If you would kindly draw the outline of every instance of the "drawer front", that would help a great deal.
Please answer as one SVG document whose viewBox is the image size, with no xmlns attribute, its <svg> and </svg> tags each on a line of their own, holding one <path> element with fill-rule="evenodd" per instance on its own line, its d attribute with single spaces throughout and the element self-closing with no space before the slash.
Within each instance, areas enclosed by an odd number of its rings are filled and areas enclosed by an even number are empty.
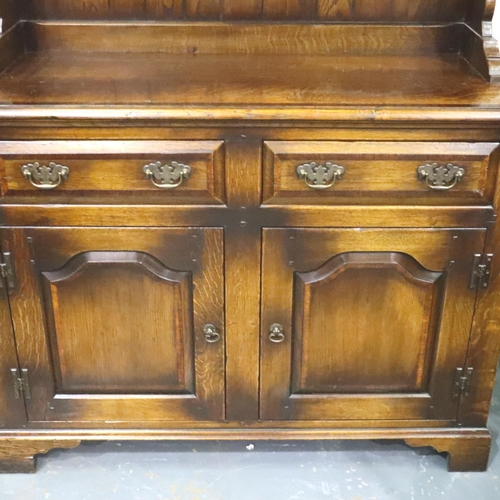
<svg viewBox="0 0 500 500">
<path fill-rule="evenodd" d="M 224 161 L 223 142 L 219 141 L 10 141 L 0 143 L 0 170 L 2 178 L 2 195 L 7 201 L 9 197 L 36 197 L 38 201 L 78 202 L 78 198 L 87 203 L 121 203 L 212 204 L 225 204 L 224 181 Z"/>
<path fill-rule="evenodd" d="M 488 205 L 492 203 L 499 143 L 433 142 L 397 142 L 269 141 L 264 143 L 264 175 L 263 204 L 318 204 L 322 205 L 349 204 L 399 204 L 403 203 L 439 205 Z"/>
</svg>

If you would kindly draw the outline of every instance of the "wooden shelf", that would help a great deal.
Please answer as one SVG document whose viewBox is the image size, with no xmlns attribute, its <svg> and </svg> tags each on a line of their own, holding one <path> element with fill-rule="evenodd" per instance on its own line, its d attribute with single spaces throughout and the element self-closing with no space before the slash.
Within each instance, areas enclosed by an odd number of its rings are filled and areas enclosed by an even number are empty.
<svg viewBox="0 0 500 500">
<path fill-rule="evenodd" d="M 20 57 L 0 75 L 0 103 L 7 105 L 118 105 L 126 104 L 155 105 L 173 105 L 306 106 L 310 105 L 329 106 L 415 106 L 419 105 L 434 106 L 486 106 L 500 104 L 500 95 L 478 75 L 460 55 L 454 54 L 434 56 L 319 56 L 254 54 L 246 55 L 201 55 L 150 53 L 74 53 L 51 51 L 30 53 Z"/>
<path fill-rule="evenodd" d="M 426 119 L 435 111 L 441 119 L 462 119 L 460 109 L 468 108 L 468 118 L 472 120 L 472 113 L 490 113 L 486 116 L 475 115 L 474 120 L 498 119 L 500 95 L 496 86 L 488 84 L 481 43 L 475 45 L 473 31 L 464 24 L 429 25 L 295 24 L 181 23 L 166 24 L 128 23 L 20 22 L 0 39 L 0 118 L 18 118 L 126 119 L 133 115 L 137 118 L 248 120 L 292 119 L 297 120 L 335 120 L 378 119 L 413 120 Z"/>
</svg>

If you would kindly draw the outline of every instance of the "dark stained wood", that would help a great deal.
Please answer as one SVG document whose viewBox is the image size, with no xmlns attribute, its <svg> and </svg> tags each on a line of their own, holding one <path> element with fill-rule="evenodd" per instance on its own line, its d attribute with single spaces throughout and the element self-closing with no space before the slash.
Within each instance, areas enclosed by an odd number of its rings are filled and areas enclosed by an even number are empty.
<svg viewBox="0 0 500 500">
<path fill-rule="evenodd" d="M 261 419 L 272 419 L 385 418 L 453 418 L 457 411 L 459 399 L 453 396 L 456 368 L 464 363 L 477 290 L 469 290 L 470 255 L 483 249 L 485 231 L 411 230 L 269 229 L 264 232 L 263 249 L 261 329 Z M 269 340 L 269 327 L 275 323 L 282 324 L 286 339 L 280 344 Z M 384 252 L 397 252 L 396 256 L 383 256 Z"/>
<path fill-rule="evenodd" d="M 428 438 L 430 437 L 405 438 L 405 441 L 408 445 L 416 447 L 421 446 L 431 446 L 440 452 L 445 452 L 449 454 L 448 469 L 451 472 L 467 472 L 474 471 L 481 472 L 486 471 L 488 464 L 491 442 L 491 436 L 484 432 L 475 436 L 470 436 L 461 438 L 451 437 Z"/>
<path fill-rule="evenodd" d="M 123 0 L 112 0 L 107 2 L 110 7 L 109 14 L 112 18 L 121 17 L 128 19 L 132 17 L 136 18 L 137 16 L 142 14 L 147 19 L 158 19 L 162 20 L 170 18 L 176 18 L 181 17 L 183 10 L 183 4 L 185 3 L 188 11 L 189 1 L 177 0 L 147 0 L 140 2 L 137 0 L 127 0 L 125 10 Z M 202 4 L 207 4 L 211 0 L 198 0 Z M 138 8 L 142 11 L 139 15 Z M 191 9 L 193 7 L 191 3 Z"/>
<path fill-rule="evenodd" d="M 87 52 L 154 52 L 195 55 L 206 54 L 306 54 L 310 56 L 332 54 L 378 54 L 419 55 L 456 52 L 460 49 L 463 27 L 459 25 L 442 25 L 426 27 L 409 25 L 374 26 L 368 31 L 360 24 L 311 24 L 205 23 L 142 24 L 138 26 L 125 23 L 97 24 L 89 23 L 61 24 L 50 22 L 25 24 L 24 29 L 31 42 L 26 46 L 30 50 L 44 51 L 49 50 Z M 107 37 L 101 36 L 104 28 Z"/>
<path fill-rule="evenodd" d="M 65 421 L 63 430 L 60 422 L 28 422 L 30 430 L 36 432 L 49 430 L 53 432 L 81 431 L 83 426 L 91 434 L 103 433 L 108 432 L 110 438 L 114 431 L 120 431 L 124 434 L 128 433 L 137 435 L 146 434 L 148 431 L 167 434 L 170 430 L 187 433 L 191 431 L 219 432 L 224 433 L 230 431 L 234 432 L 239 431 L 244 433 L 246 429 L 255 432 L 264 431 L 272 429 L 276 432 L 280 430 L 287 430 L 297 432 L 317 429 L 324 432 L 331 429 L 348 431 L 350 429 L 358 430 L 367 429 L 367 420 L 351 419 L 353 420 L 290 420 L 271 424 L 268 420 L 244 420 L 244 429 L 242 429 L 242 421 L 227 420 L 223 421 L 181 421 L 175 422 L 175 429 L 170 421 L 134 421 L 132 426 L 130 422 L 123 421 L 93 422 L 75 422 Z M 390 421 L 390 430 L 399 430 L 404 429 L 413 431 L 423 429 L 452 429 L 456 424 L 456 420 L 429 419 L 423 420 L 396 419 Z M 388 429 L 388 420 L 370 420 L 370 430 Z M 2 432 L 16 432 L 14 428 Z"/>
<path fill-rule="evenodd" d="M 149 430 L 141 431 L 134 430 L 130 431 L 110 430 L 105 433 L 80 429 L 69 439 L 65 437 L 66 431 L 47 431 L 42 434 L 35 431 L 11 432 L 1 434 L 3 445 L 0 449 L 7 458 L 1 464 L 0 472 L 33 472 L 35 463 L 32 456 L 36 453 L 43 453 L 53 448 L 71 448 L 77 446 L 84 440 L 115 439 L 120 440 L 176 440 L 180 439 L 227 440 L 243 439 L 250 440 L 278 440 L 305 439 L 309 440 L 330 439 L 405 439 L 410 446 L 433 446 L 437 449 L 450 454 L 450 470 L 464 471 L 469 470 L 484 470 L 487 464 L 488 455 L 491 437 L 488 431 L 476 429 L 467 430 L 447 429 L 348 429 L 300 429 L 302 430 L 271 428 L 254 430 L 250 429 L 238 429 L 195 429 L 183 430 L 173 429 L 166 431 Z"/>
<path fill-rule="evenodd" d="M 500 348 L 500 323 L 498 319 L 500 304 L 500 266 L 496 263 L 492 267 L 489 287 L 479 291 L 472 329 L 466 365 L 474 369 L 474 376 L 471 380 L 471 389 L 468 395 L 462 397 L 461 401 L 459 419 L 469 426 L 486 426 L 498 363 Z M 500 246 L 500 231 L 497 224 L 491 224 L 484 251 L 486 253 L 497 253 Z M 497 189 L 494 202 L 494 207 L 497 215 L 500 208 L 500 190 Z"/>
<path fill-rule="evenodd" d="M 375 3 L 369 0 L 317 0 L 319 17 L 332 20 L 357 21 L 395 21 L 400 20 L 419 21 L 431 19 L 438 21 L 455 21 L 460 19 L 466 4 L 466 0 L 445 0 L 438 2 L 421 1 L 417 0 L 413 1 L 401 0 L 394 1 L 390 0 L 380 0 Z"/>
<path fill-rule="evenodd" d="M 431 446 L 450 455 L 450 470 L 485 470 L 492 441 L 486 426 L 500 343 L 499 310 L 500 271 L 494 256 L 490 287 L 468 288 L 476 253 L 498 253 L 500 107 L 498 43 L 490 36 L 494 0 L 25 0 L 0 0 L 0 215 L 1 249 L 12 253 L 18 283 L 0 292 L 0 471 L 33 471 L 35 454 L 93 439 L 401 439 L 413 446 Z M 297 177 L 297 165 L 313 161 L 340 163 L 345 169 L 342 181 L 319 193 Z M 174 190 L 160 190 L 143 176 L 143 165 L 157 161 L 190 164 L 191 177 Z M 31 162 L 68 164 L 70 177 L 54 190 L 39 190 L 21 175 L 21 166 Z M 433 162 L 461 166 L 466 174 L 451 190 L 435 192 L 416 176 L 417 166 Z M 17 400 L 10 368 L 28 369 L 23 387 Z M 284 328 L 284 342 L 271 343 L 268 328 L 278 321 Z M 456 386 L 457 369 L 474 372 L 461 389 Z M 203 329 L 211 322 L 221 337 Z"/>
<path fill-rule="evenodd" d="M 169 227 L 187 227 L 202 223 L 206 225 L 224 225 L 234 222 L 234 212 L 229 212 L 223 207 L 188 207 L 176 205 L 174 210 L 168 207 L 155 205 L 151 206 L 133 205 L 126 208 L 120 205 L 83 205 L 66 204 L 44 206 L 31 203 L 29 199 L 22 199 L 19 204 L 1 206 L 0 214 L 9 225 L 22 225 L 45 226 L 49 219 L 54 226 L 83 225 L 107 227 L 114 224 L 126 227 L 154 227 L 160 224 Z M 460 228 L 483 226 L 493 219 L 494 213 L 492 209 L 487 207 L 426 207 L 415 206 L 399 207 L 388 206 L 376 207 L 348 205 L 343 207 L 313 206 L 295 206 L 292 212 L 288 207 L 266 207 L 258 212 L 260 221 L 266 226 L 280 227 L 285 223 L 295 226 L 323 227 L 327 226 L 344 227 L 431 227 L 435 226 Z"/>
<path fill-rule="evenodd" d="M 27 473 L 36 471 L 36 454 L 43 454 L 53 449 L 67 449 L 74 448 L 80 444 L 80 440 L 76 439 L 60 439 L 40 438 L 31 440 L 27 440 L 11 438 L 1 436 L 0 441 L 0 472 L 5 473 L 20 472 Z"/>
<path fill-rule="evenodd" d="M 143 106 L 145 101 L 156 107 L 167 105 L 193 105 L 195 110 L 177 111 L 185 117 L 200 118 L 195 109 L 209 105 L 213 109 L 203 111 L 203 115 L 218 119 L 216 104 L 222 111 L 226 107 L 240 107 L 242 103 L 263 114 L 262 106 L 403 106 L 426 106 L 445 105 L 469 107 L 477 103 L 486 106 L 499 105 L 499 95 L 475 73 L 461 56 L 453 55 L 439 57 L 347 56 L 343 57 L 272 55 L 218 55 L 118 54 L 109 54 L 40 52 L 23 56 L 0 76 L 0 103 L 8 106 L 15 105 L 121 105 L 125 103 Z M 95 78 L 88 78 L 88 64 L 95 69 Z M 401 115 L 411 120 L 412 116 L 409 111 L 401 111 Z M 321 115 L 321 109 L 312 113 L 309 120 Z M 365 118 L 373 117 L 373 110 L 366 109 Z M 129 108 L 128 117 L 140 116 L 141 111 L 131 115 Z M 226 113 L 226 119 L 238 115 Z M 304 109 L 302 120 L 307 116 Z"/>
<path fill-rule="evenodd" d="M 491 37 L 492 21 L 495 8 L 496 0 L 479 0 L 477 1 L 469 1 L 467 4 L 466 16 L 465 18 L 468 25 L 478 33 L 479 33 L 486 37 Z"/>
<path fill-rule="evenodd" d="M 8 288 L 5 279 L 0 276 L 0 367 L 3 367 L 0 371 L 0 429 L 14 427 L 26 422 L 26 413 L 23 398 L 21 397 L 17 398 L 13 389 L 13 380 L 11 369 L 19 369 L 8 299 Z M 0 246 L 2 251 L 9 252 L 11 249 L 4 241 Z M 2 257 L 0 254 L 0 262 L 2 262 Z M 0 231 L 0 236 L 3 236 L 2 231 Z"/>
<path fill-rule="evenodd" d="M 227 419 L 245 421 L 258 419 L 259 365 L 259 347 L 260 265 L 260 227 L 251 215 L 260 203 L 260 188 L 262 180 L 260 165 L 262 151 L 259 143 L 247 141 L 245 134 L 241 134 L 238 140 L 234 139 L 227 144 L 228 158 L 227 170 L 228 180 L 227 186 L 228 204 L 232 211 L 231 221 L 227 225 L 227 236 L 225 248 L 226 307 L 227 323 L 226 327 L 227 359 L 226 363 L 227 401 Z"/>
<path fill-rule="evenodd" d="M 92 229 L 67 229 L 13 230 L 8 242 L 30 258 L 15 261 L 20 285 L 10 296 L 21 367 L 29 369 L 33 398 L 27 401 L 29 420 L 161 420 L 222 419 L 224 415 L 223 315 L 221 299 L 223 292 L 221 232 L 216 229 L 148 230 Z M 213 345 L 205 341 L 203 327 L 214 323 L 223 339 Z M 44 286 L 43 298 L 38 292 Z"/>
<path fill-rule="evenodd" d="M 0 4 L 0 21 L 1 19 L 0 35 L 6 32 L 13 26 L 18 22 L 21 17 L 21 13 L 20 2 L 17 0 L 3 0 Z"/>
<path fill-rule="evenodd" d="M 317 7 L 317 0 L 282 0 L 280 1 L 264 0 L 263 5 L 263 15 L 265 19 L 277 20 L 292 19 L 299 19 L 303 20 L 319 18 Z"/>
<path fill-rule="evenodd" d="M 184 13 L 197 12 L 197 19 L 203 19 L 208 11 L 213 19 L 220 16 L 224 19 L 289 19 L 290 17 L 311 18 L 341 21 L 371 21 L 390 22 L 404 20 L 414 22 L 432 19 L 436 22 L 460 21 L 465 14 L 466 0 L 427 1 L 423 0 L 380 0 L 375 3 L 371 0 L 226 0 L 222 3 L 211 0 L 93 0 L 86 2 L 79 0 L 46 0 L 34 2 L 34 16 L 38 18 L 59 19 L 145 19 L 166 20 L 180 18 Z"/>
<path fill-rule="evenodd" d="M 105 429 L 78 428 L 71 432 L 72 439 L 82 440 L 100 440 L 105 439 L 138 440 L 146 439 L 159 440 L 174 440 L 181 439 L 194 440 L 219 439 L 223 440 L 246 439 L 266 440 L 349 439 L 422 439 L 435 440 L 439 439 L 462 440 L 473 443 L 474 439 L 482 440 L 491 436 L 486 429 L 477 428 L 459 429 L 451 427 L 421 428 L 377 428 L 369 429 L 365 427 L 357 429 L 342 428 L 338 429 L 334 427 L 329 423 L 321 428 L 312 427 L 308 424 L 299 429 L 296 424 L 285 422 L 281 423 L 257 422 L 244 429 L 241 422 L 232 422 L 227 425 L 219 423 L 208 427 L 201 424 L 192 428 L 182 427 L 171 429 L 154 428 L 154 422 L 150 429 Z M 68 429 L 47 429 L 43 431 L 34 428 L 27 430 L 12 430 L 0 431 L 0 435 L 4 440 L 12 439 L 23 440 L 27 443 L 40 439 L 44 436 L 51 439 L 63 439 L 68 437 Z"/>
<path fill-rule="evenodd" d="M 73 394 L 133 393 L 142 394 L 162 393 L 195 394 L 191 310 L 190 272 L 172 271 L 148 254 L 127 251 L 123 252 L 83 252 L 72 258 L 60 270 L 41 273 L 44 290 L 44 302 L 49 325 L 49 342 L 55 370 L 57 392 Z M 84 352 L 93 353 L 89 358 L 81 357 Z M 135 349 L 123 349 L 127 345 L 133 345 Z M 78 317 L 72 313 L 80 311 Z"/>
<path fill-rule="evenodd" d="M 19 57 L 24 53 L 24 47 L 23 30 L 22 25 L 18 24 L 0 37 L 0 72 L 6 69 L 10 65 Z"/>
<path fill-rule="evenodd" d="M 406 254 L 391 252 L 357 252 L 339 254 L 314 271 L 294 273 L 294 338 L 293 365 L 291 391 L 298 394 L 347 393 L 428 392 L 429 366 L 433 357 L 438 333 L 436 328 L 441 310 L 441 298 L 444 277 L 443 273 L 429 271 Z M 387 297 L 398 298 L 398 305 L 387 306 Z"/>
<path fill-rule="evenodd" d="M 0 142 L 0 170 L 2 182 L 2 195 L 8 197 L 24 196 L 37 197 L 45 201 L 58 202 L 81 200 L 87 203 L 93 198 L 97 204 L 109 200 L 115 202 L 137 202 L 140 198 L 143 203 L 192 204 L 223 204 L 225 199 L 223 142 L 219 141 L 19 141 Z M 22 166 L 36 162 L 43 166 L 53 162 L 69 167 L 68 179 L 55 189 L 49 191 L 37 188 L 24 178 L 21 170 Z M 143 167 L 157 162 L 167 166 L 175 162 L 187 165 L 191 168 L 190 176 L 174 189 L 157 188 L 144 174 Z"/>
<path fill-rule="evenodd" d="M 216 19 L 220 16 L 221 10 L 221 4 L 223 0 L 185 0 L 184 3 L 185 13 L 188 18 L 203 19 L 205 18 Z M 157 3 L 166 3 L 165 0 L 161 0 L 161 1 Z"/>
<path fill-rule="evenodd" d="M 264 204 L 277 204 L 399 204 L 403 198 L 411 203 L 436 205 L 445 204 L 492 204 L 496 172 L 498 143 L 475 143 L 387 142 L 270 142 L 265 143 L 264 170 Z M 445 192 L 431 189 L 417 174 L 417 167 L 434 163 L 444 166 L 450 163 L 465 169 L 465 176 L 453 188 Z M 346 173 L 330 188 L 321 190 L 312 188 L 296 174 L 297 166 L 312 163 L 325 166 L 327 162 L 344 167 Z"/>
<path fill-rule="evenodd" d="M 479 0 L 477 1 L 469 1 L 467 5 L 466 16 L 467 29 L 464 34 L 462 51 L 465 56 L 476 69 L 488 80 L 492 82 L 496 82 L 500 81 L 500 66 L 499 47 L 498 42 L 492 37 L 492 21 L 496 0 Z"/>
</svg>

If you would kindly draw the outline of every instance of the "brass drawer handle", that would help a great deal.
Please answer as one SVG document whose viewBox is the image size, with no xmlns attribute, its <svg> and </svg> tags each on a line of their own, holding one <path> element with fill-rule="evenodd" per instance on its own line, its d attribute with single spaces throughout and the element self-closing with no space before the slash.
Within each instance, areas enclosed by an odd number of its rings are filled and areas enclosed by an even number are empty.
<svg viewBox="0 0 500 500">
<path fill-rule="evenodd" d="M 337 180 L 341 180 L 345 172 L 345 168 L 327 161 L 324 165 L 313 162 L 305 164 L 301 164 L 296 168 L 296 172 L 299 179 L 303 179 L 308 186 L 314 189 L 326 189 L 332 187 Z"/>
<path fill-rule="evenodd" d="M 157 162 L 148 164 L 143 167 L 143 171 L 147 179 L 150 179 L 155 186 L 162 189 L 173 189 L 178 187 L 182 184 L 184 180 L 189 178 L 191 171 L 191 167 L 174 161 L 169 164 L 163 164 L 159 161 Z"/>
<path fill-rule="evenodd" d="M 69 175 L 69 167 L 51 162 L 47 165 L 42 165 L 38 162 L 34 162 L 34 163 L 21 166 L 21 171 L 25 179 L 30 181 L 32 185 L 40 189 L 48 190 L 53 189 L 59 186 L 63 180 L 67 180 Z"/>
<path fill-rule="evenodd" d="M 276 324 L 271 325 L 270 329 L 269 338 L 270 341 L 276 343 L 280 343 L 284 341 L 285 340 L 285 336 L 283 332 L 283 328 L 282 325 L 276 323 Z"/>
<path fill-rule="evenodd" d="M 451 163 L 445 164 L 432 163 L 424 165 L 418 167 L 417 171 L 418 179 L 421 180 L 425 180 L 427 184 L 431 189 L 440 190 L 448 190 L 454 187 L 456 183 L 461 181 L 465 174 L 465 169 Z"/>
<path fill-rule="evenodd" d="M 205 338 L 205 340 L 209 343 L 216 343 L 220 338 L 220 334 L 215 326 L 211 324 L 206 324 L 203 329 Z"/>
</svg>

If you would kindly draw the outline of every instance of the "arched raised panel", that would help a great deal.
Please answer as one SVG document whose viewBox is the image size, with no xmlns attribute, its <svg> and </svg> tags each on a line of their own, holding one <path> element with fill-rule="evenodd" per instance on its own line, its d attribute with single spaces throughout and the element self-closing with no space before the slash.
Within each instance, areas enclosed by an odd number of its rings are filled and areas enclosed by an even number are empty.
<svg viewBox="0 0 500 500">
<path fill-rule="evenodd" d="M 171 270 L 152 256 L 142 252 L 124 251 L 82 252 L 73 257 L 59 270 L 42 273 L 49 341 L 56 383 L 56 391 L 60 393 L 117 394 L 194 394 L 194 365 L 192 284 L 191 273 Z"/>
<path fill-rule="evenodd" d="M 426 269 L 407 254 L 395 252 L 350 252 L 337 255 L 312 272 L 295 272 L 294 279 L 293 308 L 294 314 L 292 366 L 292 393 L 360 393 L 427 392 L 441 312 L 443 273 Z"/>
</svg>

